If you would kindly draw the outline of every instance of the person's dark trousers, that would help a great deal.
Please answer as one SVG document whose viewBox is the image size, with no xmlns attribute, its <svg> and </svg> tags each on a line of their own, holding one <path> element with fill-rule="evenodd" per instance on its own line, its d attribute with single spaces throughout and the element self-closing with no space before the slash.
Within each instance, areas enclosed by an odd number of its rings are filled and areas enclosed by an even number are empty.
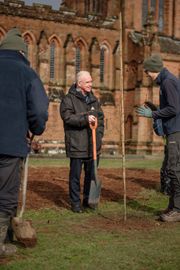
<svg viewBox="0 0 180 270">
<path fill-rule="evenodd" d="M 170 178 L 171 192 L 172 192 L 169 201 L 169 208 L 170 208 L 175 211 L 180 212 L 180 132 L 176 132 L 167 136 L 167 169 L 168 177 Z"/>
<path fill-rule="evenodd" d="M 90 190 L 91 180 L 94 180 L 95 176 L 94 175 L 94 163 L 92 159 L 85 161 L 84 164 L 84 180 L 83 197 L 83 203 L 84 205 L 88 205 L 88 201 L 89 195 Z"/>
<path fill-rule="evenodd" d="M 167 147 L 165 144 L 164 149 L 164 159 L 161 167 L 160 174 L 161 188 L 161 192 L 166 195 L 171 195 L 171 189 L 170 178 L 168 177 L 167 168 L 167 164 L 168 156 L 167 151 Z"/>
<path fill-rule="evenodd" d="M 83 164 L 84 166 L 84 180 L 83 197 L 83 201 L 87 201 L 88 202 L 89 193 L 90 189 L 91 179 L 94 179 L 94 170 L 93 161 L 94 160 L 90 159 L 70 158 L 70 165 L 69 184 L 69 189 L 70 201 L 72 205 L 79 205 L 81 204 L 80 193 L 80 180 L 82 169 Z"/>
<path fill-rule="evenodd" d="M 21 158 L 4 155 L 0 155 L 0 212 L 4 213 L 8 215 L 13 216 L 16 211 L 18 204 L 18 198 L 20 183 L 22 169 L 22 165 L 23 159 Z"/>
</svg>

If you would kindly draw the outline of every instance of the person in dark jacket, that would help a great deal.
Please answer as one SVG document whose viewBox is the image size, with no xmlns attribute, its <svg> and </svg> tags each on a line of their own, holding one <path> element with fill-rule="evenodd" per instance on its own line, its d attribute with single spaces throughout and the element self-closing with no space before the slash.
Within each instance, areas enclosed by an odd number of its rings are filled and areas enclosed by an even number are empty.
<svg viewBox="0 0 180 270">
<path fill-rule="evenodd" d="M 13 217 L 18 205 L 18 195 L 20 184 L 20 176 L 22 164 L 27 155 L 29 150 L 27 134 L 30 132 L 35 135 L 41 135 L 45 129 L 45 125 L 48 118 L 48 99 L 41 81 L 37 74 L 31 69 L 28 61 L 25 56 L 27 49 L 20 32 L 18 28 L 12 28 L 7 34 L 0 44 L 0 255 L 8 255 L 13 254 L 16 250 L 16 246 L 4 244 L 11 217 Z"/>
<path fill-rule="evenodd" d="M 180 161 L 179 157 L 180 145 L 180 81 L 171 73 L 167 69 L 163 67 L 163 62 L 161 57 L 159 54 L 155 54 L 144 60 L 143 66 L 145 71 L 160 87 L 160 105 L 159 110 L 153 111 L 149 108 L 142 106 L 137 109 L 137 113 L 141 116 L 153 118 L 154 120 L 158 119 L 162 119 L 163 131 L 166 137 L 167 143 L 166 148 L 167 154 L 166 167 L 166 171 L 170 180 L 171 195 L 169 200 L 168 211 L 160 215 L 160 220 L 168 222 L 180 221 Z"/>
<path fill-rule="evenodd" d="M 96 130 L 97 144 L 97 155 L 99 156 L 101 147 L 104 130 L 104 115 L 102 111 L 101 107 L 97 99 L 94 95 L 92 91 L 92 79 L 90 74 L 86 71 L 80 71 L 77 75 L 76 83 L 71 86 L 68 93 L 64 98 L 61 103 L 60 108 L 60 115 L 64 122 L 65 138 L 66 153 L 70 160 L 69 189 L 70 198 L 71 206 L 72 211 L 78 213 L 82 212 L 81 202 L 80 195 L 80 180 L 82 165 L 84 165 L 84 170 L 85 174 L 84 178 L 83 201 L 83 209 L 88 208 L 93 208 L 94 206 L 88 204 L 88 200 L 90 188 L 91 179 L 94 179 L 94 170 L 92 156 L 92 136 L 90 126 L 90 124 L 95 122 L 95 117 L 97 117 L 98 122 L 98 126 Z"/>
<path fill-rule="evenodd" d="M 166 147 L 166 137 L 163 130 L 162 119 L 156 119 L 154 120 L 153 121 L 153 129 L 156 134 L 157 135 L 162 137 L 164 142 L 164 157 L 160 171 L 160 182 L 161 186 L 160 190 L 163 194 L 171 196 L 171 191 L 170 178 L 168 177 L 167 166 L 168 155 Z M 158 109 L 158 107 L 151 102 L 147 101 L 145 102 L 145 106 L 150 108 L 153 111 L 157 111 Z"/>
</svg>

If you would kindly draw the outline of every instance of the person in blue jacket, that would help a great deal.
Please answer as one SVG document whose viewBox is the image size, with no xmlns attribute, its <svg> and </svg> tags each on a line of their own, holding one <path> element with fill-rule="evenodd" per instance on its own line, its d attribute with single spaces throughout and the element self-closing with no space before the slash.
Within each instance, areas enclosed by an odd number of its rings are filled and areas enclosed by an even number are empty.
<svg viewBox="0 0 180 270">
<path fill-rule="evenodd" d="M 166 137 L 163 130 L 162 119 L 155 119 L 157 120 L 153 120 L 153 129 L 155 133 L 155 134 L 162 137 L 164 141 L 164 157 L 160 171 L 160 191 L 164 194 L 170 196 L 171 196 L 171 191 L 170 178 L 168 177 L 168 173 L 166 168 L 167 166 L 167 162 L 168 158 L 167 154 Z M 151 102 L 147 101 L 145 102 L 145 106 L 150 108 L 153 111 L 157 111 L 158 109 L 158 107 Z M 165 211 L 166 212 L 168 209 L 165 210 Z"/>
<path fill-rule="evenodd" d="M 27 47 L 23 40 L 21 33 L 18 28 L 12 28 L 6 35 L 0 44 L 0 255 L 10 255 L 16 252 L 16 247 L 10 244 L 5 244 L 5 240 L 8 228 L 10 224 L 10 220 L 17 208 L 18 202 L 18 195 L 20 184 L 20 175 L 22 163 L 29 151 L 27 135 L 29 131 L 35 135 L 41 135 L 45 129 L 46 122 L 48 118 L 48 99 L 42 83 L 35 71 L 30 67 L 29 62 L 25 56 L 27 53 Z"/>
<path fill-rule="evenodd" d="M 168 211 L 160 215 L 160 220 L 167 222 L 173 222 L 180 221 L 180 81 L 171 73 L 163 66 L 163 62 L 160 54 L 154 54 L 144 60 L 143 67 L 147 75 L 160 86 L 160 105 L 158 110 L 153 111 L 149 108 L 144 106 L 140 106 L 137 110 L 138 115 L 140 116 L 152 118 L 155 120 L 160 118 L 162 121 L 163 131 L 166 137 L 167 143 L 166 147 L 167 155 L 166 171 L 170 180 L 171 192 L 168 207 Z"/>
</svg>

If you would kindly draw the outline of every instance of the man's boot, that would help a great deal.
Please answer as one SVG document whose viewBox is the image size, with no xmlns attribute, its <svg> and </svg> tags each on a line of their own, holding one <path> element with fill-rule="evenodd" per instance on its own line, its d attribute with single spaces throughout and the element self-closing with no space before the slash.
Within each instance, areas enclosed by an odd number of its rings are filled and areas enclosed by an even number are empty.
<svg viewBox="0 0 180 270">
<path fill-rule="evenodd" d="M 17 249 L 14 245 L 10 244 L 6 244 L 5 241 L 7 233 L 8 228 L 10 223 L 10 216 L 4 213 L 0 212 L 0 257 L 3 256 L 8 256 L 12 255 L 16 253 Z"/>
</svg>

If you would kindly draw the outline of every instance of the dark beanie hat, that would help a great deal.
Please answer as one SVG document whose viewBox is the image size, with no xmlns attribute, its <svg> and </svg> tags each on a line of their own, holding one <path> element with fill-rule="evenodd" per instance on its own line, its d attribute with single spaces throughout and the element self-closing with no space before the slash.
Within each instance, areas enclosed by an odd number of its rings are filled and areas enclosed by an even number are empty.
<svg viewBox="0 0 180 270">
<path fill-rule="evenodd" d="M 22 37 L 21 33 L 18 28 L 14 28 L 10 30 L 9 30 L 3 40 L 1 41 L 0 45 L 0 49 L 15 50 L 19 51 L 23 51 L 26 55 L 27 51 L 27 46 Z"/>
<path fill-rule="evenodd" d="M 161 56 L 158 54 L 154 54 L 152 55 L 148 58 L 144 60 L 143 65 L 144 70 L 146 70 L 150 72 L 160 72 L 163 68 L 163 62 Z"/>
</svg>

